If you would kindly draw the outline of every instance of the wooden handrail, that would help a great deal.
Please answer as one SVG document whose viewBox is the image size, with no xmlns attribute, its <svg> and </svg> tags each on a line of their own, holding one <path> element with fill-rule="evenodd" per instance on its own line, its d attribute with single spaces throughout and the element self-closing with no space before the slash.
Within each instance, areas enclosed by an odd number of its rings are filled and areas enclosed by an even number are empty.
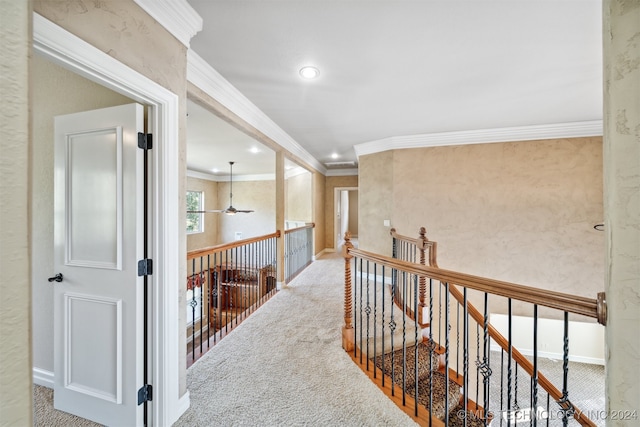
<svg viewBox="0 0 640 427">
<path fill-rule="evenodd" d="M 509 298 L 597 319 L 603 326 L 604 315 L 600 312 L 605 309 L 606 305 L 599 303 L 597 299 L 589 298 L 553 291 L 536 288 L 452 271 L 434 267 L 425 266 L 396 259 L 386 256 L 358 249 L 349 248 L 347 254 L 384 265 L 390 268 L 399 269 L 418 276 L 425 276 L 435 280 Z"/>
<path fill-rule="evenodd" d="M 562 392 L 557 388 L 542 374 L 538 372 L 538 384 L 564 409 L 569 409 L 572 404 L 561 400 L 563 396 Z M 529 376 L 533 377 L 534 371 L 533 364 L 514 347 L 512 345 L 511 350 L 512 357 L 518 364 Z M 507 339 L 496 329 L 492 325 L 488 324 L 487 331 L 490 337 L 505 351 L 509 352 L 509 344 Z M 471 304 L 467 300 L 467 309 L 472 318 L 480 325 L 484 325 L 484 316 Z M 580 424 L 588 426 L 595 426 L 596 424 L 587 417 L 582 417 L 582 411 L 573 405 L 574 413 L 574 417 Z M 460 304 L 464 306 L 464 295 L 454 286 L 449 285 L 449 292 Z"/>
<path fill-rule="evenodd" d="M 220 252 L 238 247 L 245 245 L 262 241 L 267 240 L 271 238 L 279 238 L 281 235 L 280 229 L 274 233 L 266 235 L 249 238 L 228 243 L 213 246 L 199 249 L 191 251 L 187 253 L 187 260 L 193 259 L 212 254 L 216 252 Z"/>
<path fill-rule="evenodd" d="M 284 232 L 285 235 L 299 230 L 310 228 L 315 228 L 315 223 L 310 223 L 303 226 L 289 229 L 286 229 Z"/>
</svg>

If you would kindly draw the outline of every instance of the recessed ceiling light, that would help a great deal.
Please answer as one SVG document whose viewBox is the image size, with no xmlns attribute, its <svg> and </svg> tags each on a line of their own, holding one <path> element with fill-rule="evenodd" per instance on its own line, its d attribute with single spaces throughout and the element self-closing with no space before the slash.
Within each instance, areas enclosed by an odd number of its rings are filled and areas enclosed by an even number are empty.
<svg viewBox="0 0 640 427">
<path fill-rule="evenodd" d="M 310 66 L 306 66 L 302 68 L 301 68 L 299 72 L 302 77 L 306 79 L 314 79 L 318 77 L 320 73 L 318 69 L 314 67 Z"/>
<path fill-rule="evenodd" d="M 250 150 L 250 152 L 256 154 L 254 153 L 259 153 L 260 151 L 260 149 L 256 147 L 252 147 Z"/>
<path fill-rule="evenodd" d="M 336 159 L 340 156 L 336 153 L 333 153 L 331 156 L 332 159 Z"/>
</svg>

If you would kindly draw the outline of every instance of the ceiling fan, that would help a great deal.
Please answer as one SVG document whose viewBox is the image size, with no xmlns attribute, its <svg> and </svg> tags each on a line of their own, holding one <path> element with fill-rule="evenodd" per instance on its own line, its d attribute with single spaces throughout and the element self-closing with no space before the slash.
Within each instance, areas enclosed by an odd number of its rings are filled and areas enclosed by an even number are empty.
<svg viewBox="0 0 640 427">
<path fill-rule="evenodd" d="M 233 164 L 236 162 L 230 161 L 230 192 L 229 196 L 230 200 L 230 205 L 226 209 L 220 210 L 211 210 L 191 211 L 187 211 L 187 213 L 225 213 L 229 215 L 234 215 L 237 213 L 248 213 L 255 212 L 252 210 L 240 210 L 233 207 L 232 202 L 232 194 L 233 174 L 232 169 L 233 171 Z"/>
</svg>

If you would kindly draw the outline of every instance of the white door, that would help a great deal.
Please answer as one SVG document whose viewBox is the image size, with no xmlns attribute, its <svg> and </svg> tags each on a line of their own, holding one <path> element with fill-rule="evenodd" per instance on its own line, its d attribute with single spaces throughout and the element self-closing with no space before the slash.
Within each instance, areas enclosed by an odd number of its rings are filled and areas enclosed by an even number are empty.
<svg viewBox="0 0 640 427">
<path fill-rule="evenodd" d="M 138 277 L 137 262 L 143 258 L 143 224 L 144 216 L 143 193 L 143 151 L 137 147 L 137 135 L 144 127 L 143 107 L 138 103 L 55 117 L 55 198 L 54 273 L 62 274 L 62 281 L 54 283 L 54 407 L 106 425 L 121 426 L 143 425 L 143 405 L 138 405 L 138 391 L 143 385 L 144 364 L 143 329 L 143 277 Z"/>
</svg>

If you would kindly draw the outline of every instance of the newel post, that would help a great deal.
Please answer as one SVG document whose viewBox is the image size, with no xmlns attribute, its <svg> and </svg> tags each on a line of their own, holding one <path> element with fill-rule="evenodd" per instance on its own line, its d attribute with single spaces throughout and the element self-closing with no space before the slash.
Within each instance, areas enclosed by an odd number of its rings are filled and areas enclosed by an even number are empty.
<svg viewBox="0 0 640 427">
<path fill-rule="evenodd" d="M 355 338 L 355 334 L 352 322 L 352 286 L 351 282 L 352 278 L 351 269 L 351 260 L 353 257 L 348 251 L 353 248 L 353 244 L 350 241 L 351 233 L 347 231 L 344 238 L 345 242 L 343 248 L 343 255 L 345 259 L 345 283 L 344 306 L 344 316 L 345 324 L 342 329 L 342 346 L 345 351 L 350 351 L 354 349 Z"/>
<path fill-rule="evenodd" d="M 424 324 L 424 319 L 423 319 L 425 311 L 426 285 L 426 276 L 419 276 L 419 294 L 418 317 L 418 323 Z M 428 240 L 426 237 L 426 231 L 425 227 L 421 227 L 419 231 L 419 236 L 417 240 L 419 244 L 420 260 L 420 265 L 425 265 L 426 261 L 425 253 L 426 247 Z"/>
</svg>

